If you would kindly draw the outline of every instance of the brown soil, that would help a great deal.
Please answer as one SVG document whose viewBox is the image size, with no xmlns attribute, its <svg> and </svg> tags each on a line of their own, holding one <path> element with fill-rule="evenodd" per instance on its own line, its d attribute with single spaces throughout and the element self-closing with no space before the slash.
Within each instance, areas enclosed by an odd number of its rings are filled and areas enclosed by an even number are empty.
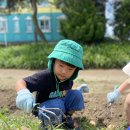
<svg viewBox="0 0 130 130">
<path fill-rule="evenodd" d="M 111 124 L 120 125 L 126 121 L 125 115 L 123 111 L 123 105 L 126 95 L 129 92 L 125 92 L 116 103 L 110 106 L 107 104 L 107 100 L 106 96 L 108 92 L 112 91 L 114 87 L 114 85 L 119 84 L 120 84 L 128 77 L 120 70 L 85 70 L 80 72 L 78 77 L 75 81 L 75 83 L 74 87 L 76 87 L 80 84 L 83 83 L 87 83 L 90 87 L 90 92 L 88 96 L 88 94 L 84 94 L 85 106 L 86 106 L 85 110 L 81 113 L 77 113 L 77 116 L 86 116 L 88 119 L 93 120 L 105 126 Z M 9 109 L 13 112 L 14 112 L 18 110 L 15 105 L 16 92 L 15 91 L 15 82 L 19 79 L 32 74 L 36 72 L 36 69 L 35 71 L 25 70 L 2 69 L 0 69 L 0 106 L 1 108 L 5 106 L 10 108 Z"/>
</svg>

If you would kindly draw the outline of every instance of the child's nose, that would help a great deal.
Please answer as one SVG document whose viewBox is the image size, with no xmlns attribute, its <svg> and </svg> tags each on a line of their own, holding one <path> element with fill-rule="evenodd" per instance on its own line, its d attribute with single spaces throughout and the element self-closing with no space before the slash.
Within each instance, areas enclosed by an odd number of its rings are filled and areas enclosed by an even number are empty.
<svg viewBox="0 0 130 130">
<path fill-rule="evenodd" d="M 66 74 L 67 72 L 66 68 L 63 68 L 62 70 L 62 74 Z"/>
</svg>

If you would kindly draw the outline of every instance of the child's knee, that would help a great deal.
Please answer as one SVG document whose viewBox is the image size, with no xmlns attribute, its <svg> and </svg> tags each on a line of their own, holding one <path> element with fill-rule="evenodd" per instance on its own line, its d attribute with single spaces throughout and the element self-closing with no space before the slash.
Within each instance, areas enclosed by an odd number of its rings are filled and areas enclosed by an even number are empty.
<svg viewBox="0 0 130 130">
<path fill-rule="evenodd" d="M 81 92 L 78 90 L 72 90 L 68 92 L 68 95 L 70 95 L 76 98 L 77 100 L 78 98 L 81 99 L 83 97 Z"/>
<path fill-rule="evenodd" d="M 41 107 L 46 108 L 58 108 L 62 110 L 64 112 L 65 112 L 65 108 L 64 103 L 62 100 L 63 99 L 55 98 L 57 99 L 53 99 L 43 102 L 41 105 Z"/>
<path fill-rule="evenodd" d="M 65 96 L 65 101 L 66 111 L 71 111 L 72 110 L 76 111 L 81 110 L 84 108 L 84 103 L 82 93 L 78 90 L 70 90 L 69 92 L 68 90 L 66 97 Z"/>
</svg>

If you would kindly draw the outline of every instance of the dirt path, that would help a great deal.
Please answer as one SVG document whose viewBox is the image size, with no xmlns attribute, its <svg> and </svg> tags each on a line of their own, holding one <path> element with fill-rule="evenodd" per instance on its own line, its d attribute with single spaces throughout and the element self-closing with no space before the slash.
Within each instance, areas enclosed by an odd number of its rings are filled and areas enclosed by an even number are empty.
<svg viewBox="0 0 130 130">
<path fill-rule="evenodd" d="M 112 90 L 113 90 L 113 85 L 122 83 L 127 77 L 121 70 L 83 70 L 85 71 L 80 71 L 78 78 L 75 80 L 75 84 L 74 87 L 76 87 L 80 84 L 83 83 L 87 83 L 90 87 L 90 94 L 88 98 L 85 94 L 84 96 L 85 102 L 86 107 L 83 113 L 77 113 L 82 115 L 83 115 L 90 119 L 97 121 L 98 123 L 102 123 L 103 125 L 107 125 L 111 123 L 114 124 L 118 125 L 124 122 L 125 122 L 125 116 L 123 110 L 123 105 L 125 97 L 127 92 L 122 95 L 120 99 L 117 103 L 112 105 L 112 107 L 108 108 L 106 100 L 106 94 Z M 32 74 L 33 74 L 38 71 L 37 70 L 33 71 L 27 70 L 23 70 L 5 69 L 0 69 L 0 107 L 7 106 L 11 109 L 9 110 L 15 111 L 17 110 L 15 104 L 15 99 L 16 95 L 15 90 L 15 83 L 17 80 Z"/>
</svg>

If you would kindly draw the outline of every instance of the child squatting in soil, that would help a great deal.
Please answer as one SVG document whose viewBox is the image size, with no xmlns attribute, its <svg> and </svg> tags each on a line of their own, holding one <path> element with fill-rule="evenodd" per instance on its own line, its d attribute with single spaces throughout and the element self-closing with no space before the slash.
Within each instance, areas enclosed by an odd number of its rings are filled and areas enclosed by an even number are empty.
<svg viewBox="0 0 130 130">
<path fill-rule="evenodd" d="M 31 76 L 29 76 L 17 81 L 16 86 L 17 97 L 16 98 L 16 106 L 21 109 L 28 113 L 32 111 L 34 102 L 35 103 L 40 103 L 40 107 L 43 108 L 60 108 L 67 116 L 66 120 L 67 119 L 68 119 L 66 124 L 68 128 L 77 128 L 74 130 L 80 130 L 79 126 L 74 122 L 71 116 L 76 111 L 84 109 L 84 104 L 83 97 L 81 91 L 87 86 L 82 86 L 78 89 L 72 90 L 73 82 L 73 81 L 77 76 L 80 69 L 81 71 L 84 67 L 82 62 L 83 56 L 83 50 L 81 46 L 77 43 L 74 41 L 65 39 L 58 42 L 58 43 L 55 47 L 52 52 L 48 57 L 48 69 L 42 71 L 35 74 Z M 32 93 L 32 92 L 36 92 L 36 100 Z M 41 119 L 41 115 L 39 111 L 38 116 Z"/>
<path fill-rule="evenodd" d="M 130 66 L 130 62 L 124 67 L 123 68 L 124 73 L 126 73 L 129 77 L 128 79 L 127 79 L 116 89 L 114 91 L 107 94 L 107 99 L 109 103 L 114 103 L 124 91 L 130 88 Z M 129 93 L 126 98 L 125 100 L 124 107 L 124 108 L 126 115 L 129 127 L 128 126 L 127 130 L 130 130 L 130 93 Z"/>
</svg>

